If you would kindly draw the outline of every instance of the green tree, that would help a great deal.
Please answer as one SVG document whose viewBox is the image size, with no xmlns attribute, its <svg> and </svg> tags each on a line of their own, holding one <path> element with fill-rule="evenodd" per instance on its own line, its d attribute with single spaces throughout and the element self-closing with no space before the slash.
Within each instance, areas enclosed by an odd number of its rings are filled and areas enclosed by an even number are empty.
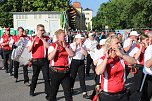
<svg viewBox="0 0 152 101">
<path fill-rule="evenodd" d="M 91 26 L 89 21 L 87 28 L 87 31 L 91 31 Z"/>
<path fill-rule="evenodd" d="M 65 11 L 69 8 L 70 2 L 71 4 L 70 0 L 1 0 L 0 3 L 0 26 L 9 27 L 7 26 L 12 27 L 13 27 L 13 19 L 12 19 L 13 17 L 11 13 L 8 12 L 22 12 L 37 11 Z"/>
<path fill-rule="evenodd" d="M 111 2 L 109 2 L 101 4 L 101 5 L 96 16 L 93 19 L 93 26 L 94 30 L 96 27 L 99 31 L 101 28 L 104 29 L 104 26 L 108 25 L 111 28 L 119 29 L 130 28 L 150 28 L 152 25 L 152 1 L 150 0 L 111 0 Z"/>
</svg>

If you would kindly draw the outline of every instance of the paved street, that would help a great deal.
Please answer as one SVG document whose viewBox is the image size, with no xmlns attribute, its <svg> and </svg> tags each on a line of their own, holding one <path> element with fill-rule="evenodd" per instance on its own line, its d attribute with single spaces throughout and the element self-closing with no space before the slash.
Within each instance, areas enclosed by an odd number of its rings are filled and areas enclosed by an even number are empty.
<svg viewBox="0 0 152 101">
<path fill-rule="evenodd" d="M 9 74 L 5 73 L 5 71 L 4 70 L 0 70 L 0 101 L 46 101 L 44 91 L 44 82 L 42 78 L 42 73 L 40 73 L 40 74 L 37 87 L 35 91 L 36 95 L 37 96 L 33 97 L 29 96 L 29 87 L 25 86 L 23 82 L 23 74 L 22 67 L 20 67 L 19 72 L 19 82 L 15 83 L 15 78 L 14 80 L 13 76 L 9 76 Z M 75 85 L 74 93 L 73 97 L 74 101 L 90 101 L 92 100 L 87 100 L 82 97 L 82 95 L 79 84 L 78 79 L 78 77 L 77 77 Z M 86 83 L 87 87 L 88 95 L 91 95 L 93 88 L 94 83 L 93 78 L 93 76 L 89 77 L 86 77 Z M 57 101 L 65 101 L 64 95 L 63 92 L 62 87 L 60 87 L 57 97 Z M 32 68 L 29 68 L 29 76 L 31 79 L 32 73 Z M 134 98 L 129 101 L 137 101 L 133 99 L 136 98 L 137 94 L 133 94 L 135 95 L 131 97 Z M 132 82 L 133 81 L 129 81 L 127 84 L 127 88 L 128 87 L 133 83 L 129 83 Z M 0 67 L 2 67 L 2 63 L 0 59 Z M 133 75 L 129 75 L 130 79 L 132 76 Z"/>
<path fill-rule="evenodd" d="M 40 73 L 38 84 L 35 92 L 36 94 L 36 96 L 34 97 L 29 96 L 29 87 L 25 86 L 23 82 L 23 74 L 22 67 L 20 67 L 19 74 L 19 82 L 17 83 L 15 83 L 15 78 L 14 80 L 13 76 L 9 76 L 9 74 L 6 74 L 4 70 L 0 70 L 0 101 L 46 101 L 44 91 L 44 84 L 42 78 L 42 73 Z M 89 101 L 91 100 L 87 100 L 82 97 L 82 93 L 79 91 L 82 91 L 78 88 L 80 88 L 79 83 L 80 82 L 76 81 L 74 93 L 76 93 L 73 96 L 74 101 Z M 94 78 L 92 77 L 88 78 L 85 79 L 87 79 L 86 81 L 88 93 L 90 95 L 92 92 L 94 83 L 92 79 Z M 62 87 L 60 87 L 57 97 L 57 101 L 65 101 L 63 92 Z M 31 79 L 32 70 L 33 69 L 29 68 L 29 76 Z M 2 65 L 2 63 L 0 63 L 0 68 Z"/>
</svg>

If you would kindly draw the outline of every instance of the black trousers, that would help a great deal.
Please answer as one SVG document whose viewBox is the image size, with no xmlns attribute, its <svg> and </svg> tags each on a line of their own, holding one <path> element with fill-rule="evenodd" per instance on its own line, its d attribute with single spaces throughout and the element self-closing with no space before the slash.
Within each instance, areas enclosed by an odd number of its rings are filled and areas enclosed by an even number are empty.
<svg viewBox="0 0 152 101">
<path fill-rule="evenodd" d="M 69 72 L 65 73 L 62 73 L 56 72 L 51 69 L 50 68 L 50 73 L 51 85 L 50 92 L 49 101 L 56 101 L 56 98 L 57 94 L 60 84 L 62 85 L 64 91 L 65 99 L 67 101 L 73 101 L 71 92 L 70 77 L 70 73 Z"/>
<path fill-rule="evenodd" d="M 127 93 L 118 94 L 114 95 L 104 94 L 106 93 L 101 93 L 100 96 L 100 101 L 129 101 L 129 97 L 128 97 Z"/>
<path fill-rule="evenodd" d="M 4 56 L 3 51 L 4 51 L 2 47 L 0 50 L 0 52 L 1 58 L 4 59 L 4 57 L 3 54 Z"/>
<path fill-rule="evenodd" d="M 24 65 L 23 68 L 24 82 L 24 83 L 29 82 L 28 71 L 28 65 Z M 19 62 L 15 61 L 14 62 L 14 78 L 18 78 L 18 72 L 19 66 Z"/>
<path fill-rule="evenodd" d="M 141 69 L 139 70 L 138 70 L 137 74 L 134 74 L 134 79 L 133 77 L 134 81 L 134 85 L 133 88 L 135 91 L 139 91 L 141 86 L 144 74 L 143 75 L 143 70 Z"/>
<path fill-rule="evenodd" d="M 36 87 L 38 78 L 40 71 L 41 70 L 42 70 L 43 78 L 45 82 L 45 94 L 49 95 L 50 90 L 50 86 L 49 73 L 49 63 L 47 59 L 45 57 L 44 59 L 38 60 L 36 61 L 32 60 L 32 65 L 33 71 L 32 80 L 30 88 L 31 93 L 32 92 L 34 92 Z"/>
<path fill-rule="evenodd" d="M 75 79 L 77 75 L 78 72 L 80 82 L 80 86 L 83 92 L 86 92 L 85 76 L 85 67 L 84 60 L 78 60 L 72 59 L 70 67 L 71 78 L 70 76 L 71 80 L 71 88 L 73 88 L 74 87 Z"/>
<path fill-rule="evenodd" d="M 152 96 L 152 76 L 151 75 L 147 75 L 143 88 L 142 92 L 141 101 L 150 101 L 150 100 Z"/>
<path fill-rule="evenodd" d="M 4 62 L 4 67 L 7 72 L 9 68 L 8 67 L 8 61 L 11 61 L 11 52 L 13 51 L 9 50 L 5 50 L 3 49 Z"/>
<path fill-rule="evenodd" d="M 89 74 L 90 72 L 90 67 L 93 62 L 92 58 L 91 57 L 89 53 L 87 56 L 87 61 L 86 74 L 90 75 Z"/>
<path fill-rule="evenodd" d="M 14 61 L 12 59 L 10 60 L 9 73 L 12 74 L 14 65 Z"/>
</svg>

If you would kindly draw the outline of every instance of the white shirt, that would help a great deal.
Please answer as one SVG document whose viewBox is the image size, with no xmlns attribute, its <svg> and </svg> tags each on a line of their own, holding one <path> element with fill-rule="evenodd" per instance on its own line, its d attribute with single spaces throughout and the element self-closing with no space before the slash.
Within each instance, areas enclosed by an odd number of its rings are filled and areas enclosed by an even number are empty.
<svg viewBox="0 0 152 101">
<path fill-rule="evenodd" d="M 76 42 L 71 43 L 70 46 L 72 48 L 72 50 L 75 50 L 75 54 L 74 56 L 73 59 L 76 59 L 76 60 L 84 60 L 85 55 L 83 53 L 79 45 L 78 46 L 76 46 Z M 83 49 L 86 50 L 86 46 L 85 45 L 82 45 L 82 47 Z M 76 50 L 75 49 L 76 49 Z"/>
<path fill-rule="evenodd" d="M 90 55 L 94 53 L 97 45 L 99 43 L 95 40 L 91 41 L 89 38 L 85 40 L 84 45 L 87 46 L 85 47 L 91 51 L 88 51 L 88 52 Z"/>
<path fill-rule="evenodd" d="M 133 42 L 132 45 L 129 50 L 126 54 L 132 57 L 133 57 L 134 53 L 133 49 L 136 47 L 136 43 Z M 125 48 L 129 46 L 130 45 L 131 39 L 129 37 L 128 39 L 124 41 L 123 49 L 124 48 Z"/>
<path fill-rule="evenodd" d="M 104 49 L 101 48 L 101 49 L 98 50 L 98 49 L 95 50 L 95 54 L 94 55 L 93 61 L 100 59 L 104 54 Z"/>
<path fill-rule="evenodd" d="M 149 68 L 146 67 L 146 62 L 152 58 L 152 45 L 150 45 L 150 47 L 149 45 L 145 51 L 144 58 L 144 69 L 143 70 L 144 74 L 147 74 L 152 75 L 152 66 Z"/>
</svg>

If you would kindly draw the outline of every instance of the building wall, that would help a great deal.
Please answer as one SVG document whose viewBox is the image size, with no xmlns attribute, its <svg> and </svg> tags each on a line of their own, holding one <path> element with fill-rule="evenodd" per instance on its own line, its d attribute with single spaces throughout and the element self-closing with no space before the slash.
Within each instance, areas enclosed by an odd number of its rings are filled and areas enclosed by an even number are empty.
<svg viewBox="0 0 152 101">
<path fill-rule="evenodd" d="M 86 17 L 85 22 L 87 28 L 90 22 L 91 29 L 92 31 L 92 10 L 84 10 L 83 12 L 85 15 L 85 19 Z"/>
<path fill-rule="evenodd" d="M 22 13 L 21 14 L 19 13 L 15 13 L 14 15 L 13 13 L 14 25 L 14 29 L 16 29 L 20 26 L 21 26 L 25 29 L 27 29 L 34 30 L 36 33 L 36 26 L 39 24 L 43 24 L 45 27 L 46 32 L 50 32 L 52 35 L 56 30 L 61 28 L 60 23 L 60 14 L 48 14 L 50 13 L 46 14 L 36 13 L 32 13 L 28 14 L 30 13 L 24 13 L 26 14 Z"/>
</svg>

